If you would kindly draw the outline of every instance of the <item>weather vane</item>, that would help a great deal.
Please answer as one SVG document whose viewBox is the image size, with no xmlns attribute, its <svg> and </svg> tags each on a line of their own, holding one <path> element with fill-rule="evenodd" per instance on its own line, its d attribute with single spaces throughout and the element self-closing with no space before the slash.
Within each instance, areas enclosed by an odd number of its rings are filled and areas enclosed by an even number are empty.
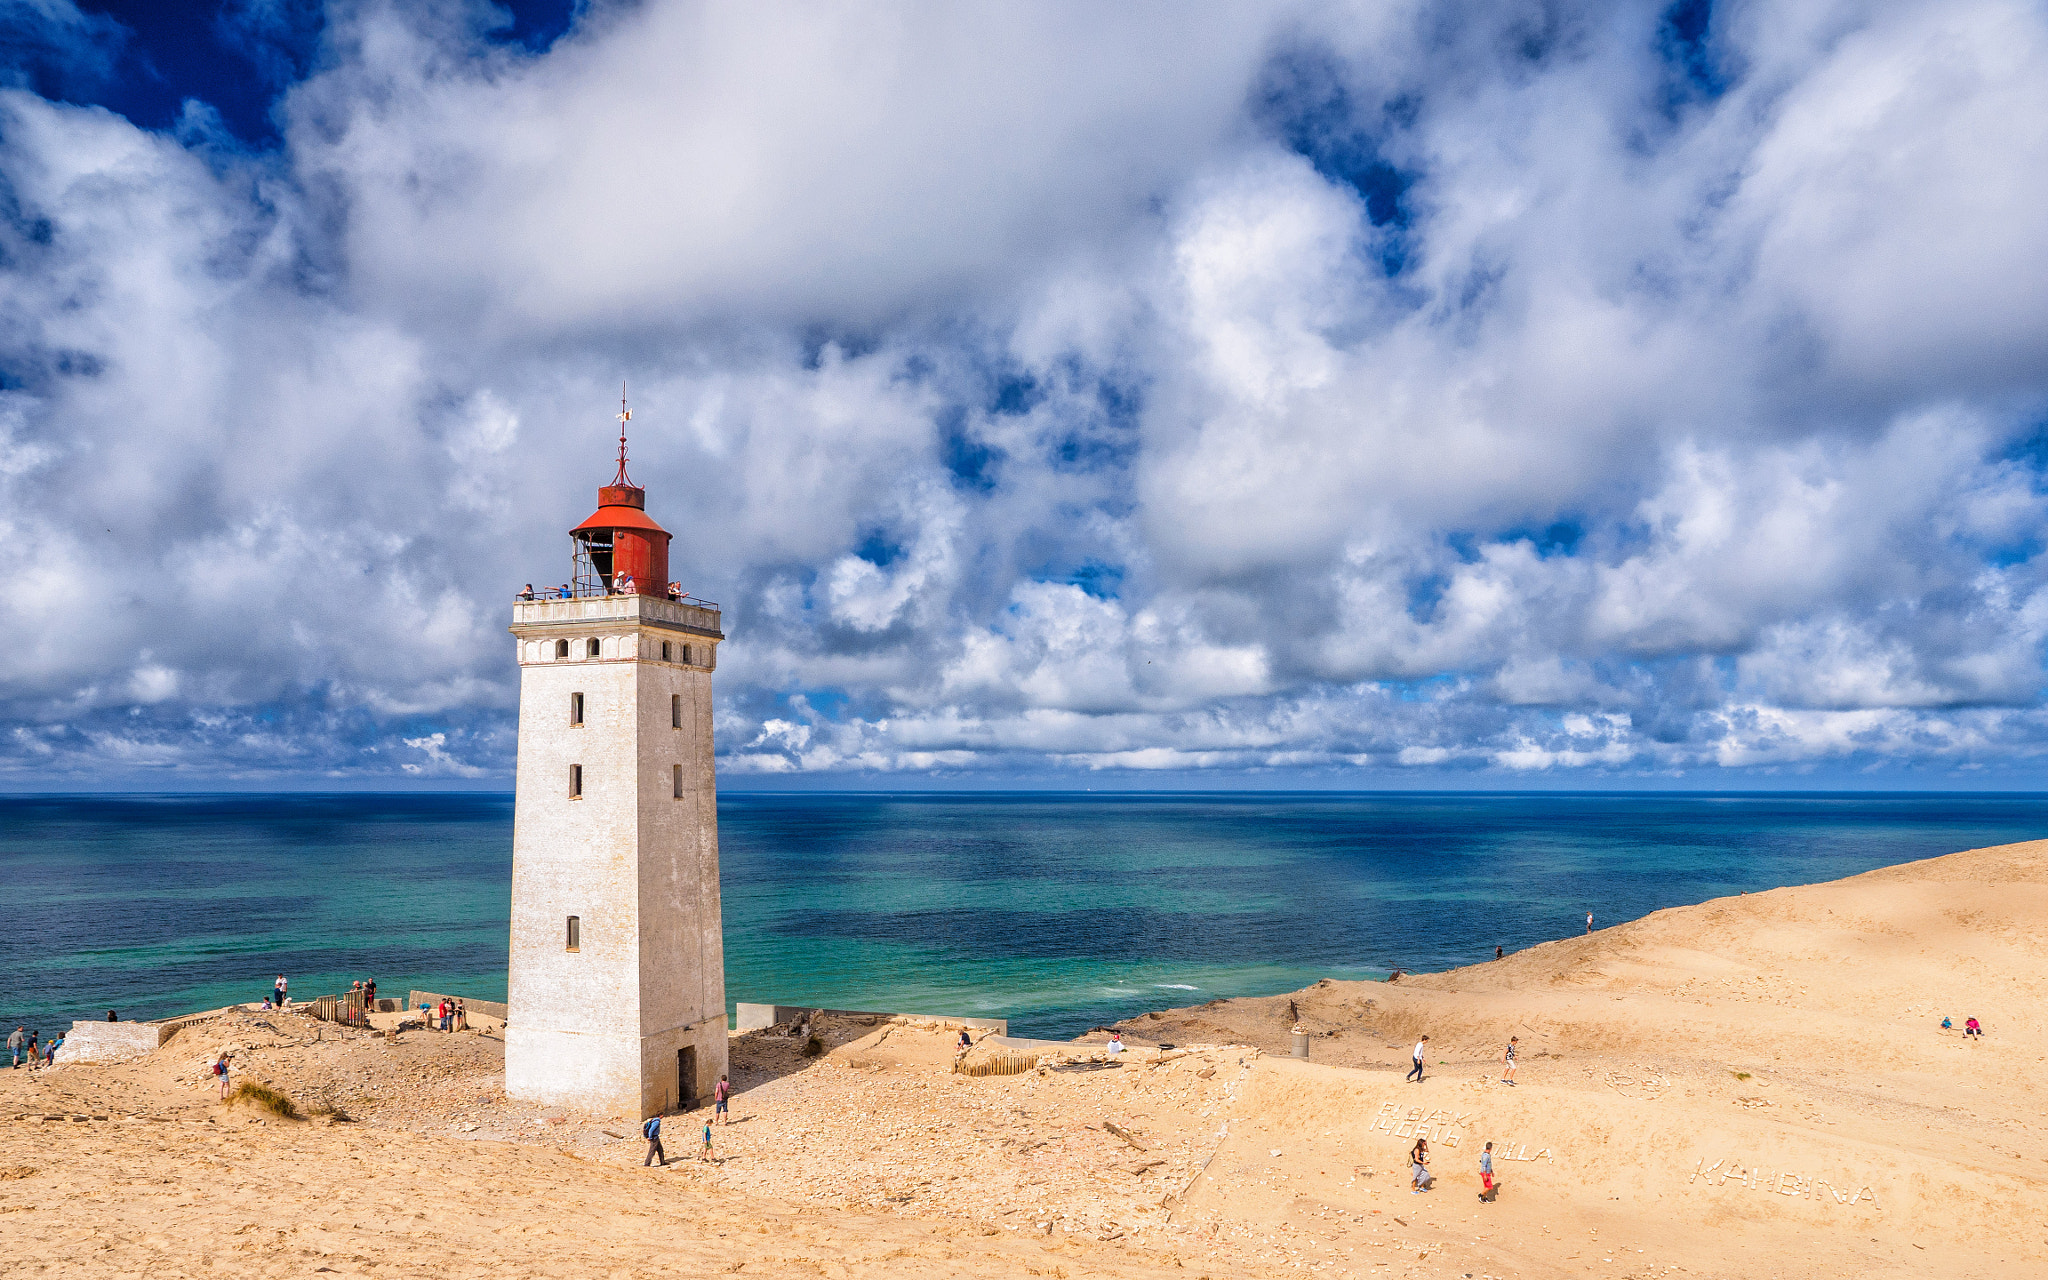
<svg viewBox="0 0 2048 1280">
<path fill-rule="evenodd" d="M 626 427 L 632 416 L 627 400 L 627 391 L 626 382 L 622 378 L 621 409 L 617 416 L 620 424 L 618 470 L 615 485 L 627 486 L 631 483 L 627 473 L 627 450 Z"/>
</svg>

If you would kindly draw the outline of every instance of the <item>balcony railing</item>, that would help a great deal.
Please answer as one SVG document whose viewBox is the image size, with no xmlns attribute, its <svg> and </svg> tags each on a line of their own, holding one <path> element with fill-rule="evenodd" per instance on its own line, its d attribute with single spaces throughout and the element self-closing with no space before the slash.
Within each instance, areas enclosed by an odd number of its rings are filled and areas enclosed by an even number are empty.
<svg viewBox="0 0 2048 1280">
<path fill-rule="evenodd" d="M 601 583 L 578 582 L 516 593 L 515 598 L 518 602 L 625 597 L 641 593 L 607 588 Z M 680 584 L 670 583 L 668 595 L 651 598 L 665 598 L 670 602 L 713 611 L 721 611 L 720 604 L 681 591 Z"/>
</svg>

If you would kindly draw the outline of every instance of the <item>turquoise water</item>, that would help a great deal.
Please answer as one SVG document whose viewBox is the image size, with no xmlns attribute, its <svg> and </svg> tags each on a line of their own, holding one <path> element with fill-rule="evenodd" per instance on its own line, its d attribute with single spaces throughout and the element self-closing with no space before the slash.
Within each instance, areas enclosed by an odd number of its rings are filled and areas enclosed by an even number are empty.
<svg viewBox="0 0 2048 1280">
<path fill-rule="evenodd" d="M 1590 795 L 993 793 L 989 794 L 725 794 L 720 809 L 729 996 L 754 1001 L 1008 1016 L 1019 1033 L 1067 1036 L 1147 1008 L 1294 989 L 1325 975 L 1379 977 L 1392 967 L 1431 970 L 1581 931 L 1588 909 L 1602 926 L 1712 896 L 1829 879 L 1959 849 L 2048 836 L 2048 798 L 2029 795 Z M 511 830 L 509 795 L 290 795 L 0 797 L 0 1022 L 50 1029 L 115 1008 L 125 1017 L 152 1017 L 262 996 L 281 969 L 301 1000 L 373 976 L 386 994 L 418 987 L 503 999 Z"/>
</svg>

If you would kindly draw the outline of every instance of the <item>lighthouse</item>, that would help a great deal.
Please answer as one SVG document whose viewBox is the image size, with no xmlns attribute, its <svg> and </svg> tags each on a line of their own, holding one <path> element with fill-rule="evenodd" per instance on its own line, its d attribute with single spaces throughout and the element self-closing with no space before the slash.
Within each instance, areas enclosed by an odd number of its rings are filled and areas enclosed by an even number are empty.
<svg viewBox="0 0 2048 1280">
<path fill-rule="evenodd" d="M 599 490 L 597 511 L 571 531 L 571 581 L 514 604 L 520 687 L 505 1066 L 508 1098 L 634 1119 L 690 1106 L 708 1096 L 728 1063 L 712 725 L 712 680 L 723 635 L 718 605 L 689 596 L 668 580 L 671 536 L 646 510 L 646 492 L 628 477 L 623 397 L 616 476 Z"/>
</svg>

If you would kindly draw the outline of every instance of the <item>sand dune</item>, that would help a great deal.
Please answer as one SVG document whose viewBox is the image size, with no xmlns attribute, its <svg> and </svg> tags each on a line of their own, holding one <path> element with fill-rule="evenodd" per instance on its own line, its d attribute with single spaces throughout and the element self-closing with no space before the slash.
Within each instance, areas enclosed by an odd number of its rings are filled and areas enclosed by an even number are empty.
<svg viewBox="0 0 2048 1280">
<path fill-rule="evenodd" d="M 1774 1276 L 2015 1276 L 2048 1274 L 2043 1018 L 2048 1016 L 2037 959 L 2048 950 L 2048 841 L 1961 853 L 1827 884 L 1719 900 L 1527 950 L 1504 960 L 1388 984 L 1327 982 L 1290 995 L 1162 1011 L 1123 1024 L 1136 1051 L 1124 1061 L 980 1078 L 951 1074 L 950 1028 L 866 1023 L 821 1024 L 822 1056 L 771 1033 L 734 1037 L 737 1124 L 718 1130 L 715 1162 L 640 1169 L 643 1146 L 616 1120 L 523 1108 L 503 1099 L 500 1043 L 484 1034 L 335 1038 L 302 1019 L 234 1014 L 194 1025 L 147 1059 L 0 1075 L 0 1246 L 12 1273 L 491 1274 L 1059 1275 Z M 352 1118 L 290 1121 L 212 1100 L 202 1063 L 232 1043 L 247 1074 Z M 1437 1189 L 1411 1195 L 1403 1156 L 1419 1131 L 1432 1140 Z M 1477 1153 L 1495 1140 L 1501 1195 L 1478 1200 Z M 1311 1062 L 1288 1061 L 1290 1006 L 1313 1038 Z M 1403 1081 L 1414 1036 L 1431 1035 L 1427 1078 Z M 1520 1035 L 1519 1084 L 1500 1084 L 1499 1049 Z M 690 1154 L 696 1118 L 671 1120 L 670 1155 Z M 1983 1041 L 1939 1031 L 1942 1016 L 1984 1020 Z M 1215 1046 L 1158 1057 L 1146 1041 Z"/>
</svg>

